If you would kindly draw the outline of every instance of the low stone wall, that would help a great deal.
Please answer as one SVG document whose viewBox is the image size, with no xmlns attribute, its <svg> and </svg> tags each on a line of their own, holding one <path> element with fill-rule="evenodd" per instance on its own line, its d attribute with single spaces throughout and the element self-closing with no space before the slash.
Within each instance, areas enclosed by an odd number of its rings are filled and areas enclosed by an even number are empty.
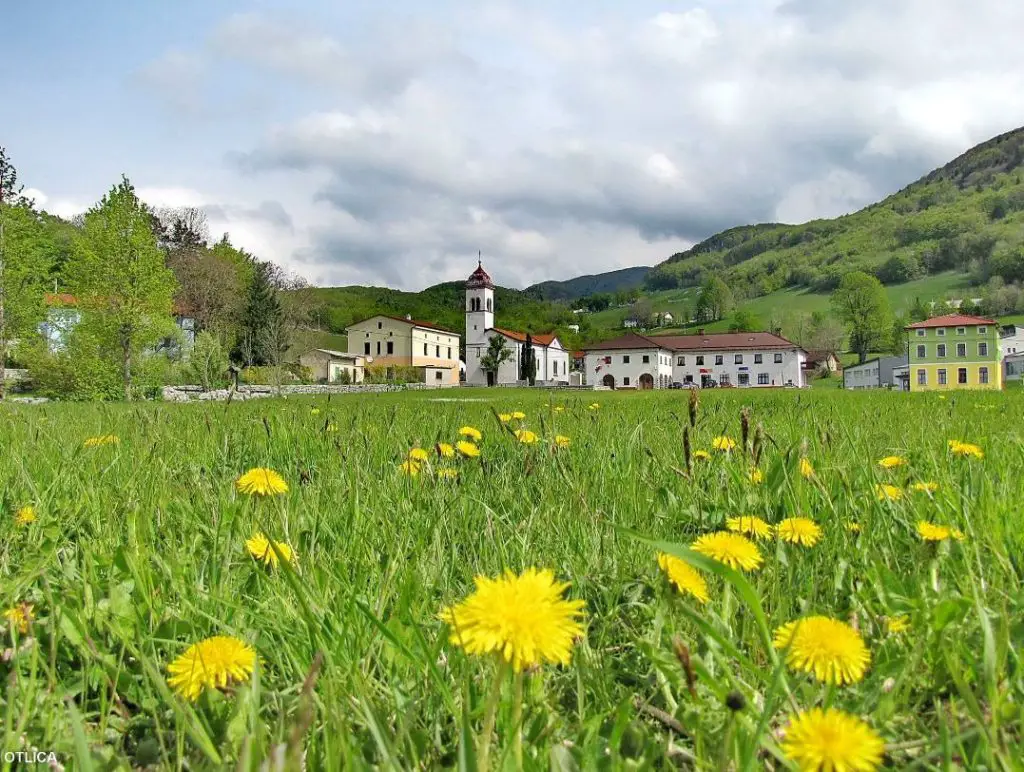
<svg viewBox="0 0 1024 772">
<path fill-rule="evenodd" d="M 170 402 L 207 401 L 223 401 L 229 399 L 241 401 L 283 395 L 311 395 L 361 393 L 380 393 L 419 390 L 436 390 L 452 387 L 418 383 L 408 384 L 364 384 L 351 385 L 333 384 L 314 384 L 282 385 L 279 390 L 274 386 L 252 385 L 241 386 L 237 391 L 230 389 L 221 389 L 205 391 L 199 386 L 166 386 L 163 390 L 163 400 Z"/>
</svg>

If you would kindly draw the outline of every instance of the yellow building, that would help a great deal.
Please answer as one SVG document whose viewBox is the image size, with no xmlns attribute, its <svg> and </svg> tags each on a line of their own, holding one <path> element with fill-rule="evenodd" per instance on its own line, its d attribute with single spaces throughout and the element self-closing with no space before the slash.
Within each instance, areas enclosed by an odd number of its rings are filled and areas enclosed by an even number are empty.
<svg viewBox="0 0 1024 772">
<path fill-rule="evenodd" d="M 460 380 L 460 335 L 431 323 L 405 318 L 378 315 L 353 324 L 347 328 L 349 354 L 367 357 L 369 367 L 412 367 L 423 370 L 423 382 L 439 385 L 458 385 Z"/>
<path fill-rule="evenodd" d="M 957 389 L 987 389 L 998 390 L 1002 388 L 1002 371 L 999 332 L 999 326 L 996 320 L 960 314 L 949 314 L 908 325 L 910 391 L 927 391 Z"/>
</svg>

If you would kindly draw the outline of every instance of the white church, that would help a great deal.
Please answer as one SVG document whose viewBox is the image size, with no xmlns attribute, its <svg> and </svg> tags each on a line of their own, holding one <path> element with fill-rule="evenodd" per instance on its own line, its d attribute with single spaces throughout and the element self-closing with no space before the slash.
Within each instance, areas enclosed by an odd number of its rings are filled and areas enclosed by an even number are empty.
<svg viewBox="0 0 1024 772">
<path fill-rule="evenodd" d="M 466 284 L 466 384 L 471 385 L 520 385 L 519 373 L 521 353 L 527 341 L 526 333 L 495 327 L 494 284 L 480 262 L 477 268 L 469 277 Z M 569 380 L 569 354 L 554 333 L 530 335 L 536 364 L 535 383 L 543 385 L 567 384 Z M 480 365 L 488 350 L 490 339 L 494 336 L 503 337 L 512 357 L 501 365 L 496 373 L 486 372 Z"/>
</svg>

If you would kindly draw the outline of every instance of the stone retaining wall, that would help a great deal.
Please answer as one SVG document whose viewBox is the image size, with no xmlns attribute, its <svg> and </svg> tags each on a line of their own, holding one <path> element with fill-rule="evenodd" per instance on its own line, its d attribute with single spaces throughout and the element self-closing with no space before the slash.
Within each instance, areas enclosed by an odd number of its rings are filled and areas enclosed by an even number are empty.
<svg viewBox="0 0 1024 772">
<path fill-rule="evenodd" d="M 310 395 L 360 393 L 379 393 L 418 390 L 433 390 L 451 387 L 415 383 L 413 384 L 357 384 L 353 385 L 331 384 L 314 384 L 282 385 L 279 390 L 274 386 L 252 385 L 241 386 L 236 392 L 230 389 L 221 389 L 204 391 L 198 386 L 166 386 L 163 390 L 163 400 L 168 402 L 209 401 L 237 400 L 241 401 L 283 395 Z"/>
</svg>

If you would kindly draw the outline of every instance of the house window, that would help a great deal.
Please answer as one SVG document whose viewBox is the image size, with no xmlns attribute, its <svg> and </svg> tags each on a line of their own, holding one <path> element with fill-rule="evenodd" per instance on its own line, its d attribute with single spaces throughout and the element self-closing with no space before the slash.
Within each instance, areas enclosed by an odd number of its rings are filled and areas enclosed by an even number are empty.
<svg viewBox="0 0 1024 772">
<path fill-rule="evenodd" d="M 946 334 L 946 328 L 937 328 L 936 333 L 939 336 L 943 336 L 943 338 Z"/>
<path fill-rule="evenodd" d="M 734 357 L 734 364 L 742 364 L 743 362 L 743 355 L 741 354 L 736 354 Z"/>
<path fill-rule="evenodd" d="M 960 327 L 956 328 L 956 334 L 959 335 L 965 335 L 966 333 L 966 328 L 964 327 Z"/>
<path fill-rule="evenodd" d="M 387 344 L 387 354 L 391 356 L 394 352 L 394 345 L 393 341 L 388 341 Z"/>
<path fill-rule="evenodd" d="M 917 358 L 921 359 L 925 358 L 926 354 L 926 349 L 925 345 L 917 345 Z"/>
<path fill-rule="evenodd" d="M 423 346 L 423 355 L 426 356 L 428 355 L 428 344 L 424 343 Z"/>
<path fill-rule="evenodd" d="M 763 355 L 761 354 L 755 354 L 754 357 L 754 363 L 757 364 L 762 364 L 763 360 Z"/>
<path fill-rule="evenodd" d="M 628 376 L 623 378 L 623 385 L 625 386 L 629 386 L 630 384 L 630 379 Z"/>
<path fill-rule="evenodd" d="M 715 358 L 715 365 L 722 365 L 724 361 L 724 359 L 723 355 L 716 355 Z"/>
<path fill-rule="evenodd" d="M 984 357 L 988 356 L 988 346 L 987 342 L 980 342 L 978 345 L 978 352 L 979 356 Z"/>
<path fill-rule="evenodd" d="M 452 351 L 451 347 L 447 347 L 447 357 L 449 360 L 452 359 Z"/>
<path fill-rule="evenodd" d="M 758 385 L 769 385 L 769 373 L 758 373 Z"/>
<path fill-rule="evenodd" d="M 720 385 L 730 385 L 730 376 L 726 373 L 722 373 L 719 379 Z"/>
<path fill-rule="evenodd" d="M 629 364 L 630 362 L 630 356 L 628 355 L 624 355 L 623 358 L 623 364 Z"/>
<path fill-rule="evenodd" d="M 479 359 L 481 358 L 481 351 L 478 347 L 475 351 L 476 351 L 476 358 Z"/>
<path fill-rule="evenodd" d="M 381 342 L 377 340 L 376 347 L 376 352 L 378 356 L 380 355 L 381 351 Z"/>
<path fill-rule="evenodd" d="M 966 343 L 957 343 L 957 357 L 966 357 Z"/>
<path fill-rule="evenodd" d="M 940 385 L 947 385 L 947 371 L 944 369 L 940 369 L 937 371 L 938 383 Z"/>
<path fill-rule="evenodd" d="M 927 371 L 923 369 L 917 369 L 917 385 L 927 385 Z"/>
<path fill-rule="evenodd" d="M 958 384 L 968 384 L 968 373 L 967 368 L 958 368 Z"/>
<path fill-rule="evenodd" d="M 552 362 L 552 369 L 553 367 L 552 374 L 555 376 L 559 375 L 558 374 L 558 364 L 557 360 Z"/>
<path fill-rule="evenodd" d="M 983 326 L 978 326 L 977 331 L 979 335 L 983 335 L 987 334 L 987 327 Z"/>
<path fill-rule="evenodd" d="M 924 337 L 926 334 L 926 330 L 922 328 L 916 329 L 916 333 L 918 337 Z"/>
<path fill-rule="evenodd" d="M 440 346 L 438 345 L 436 346 L 435 347 L 435 356 L 436 358 L 440 358 Z"/>
<path fill-rule="evenodd" d="M 738 376 L 738 385 L 743 386 L 749 386 L 749 373 L 740 373 Z"/>
<path fill-rule="evenodd" d="M 777 364 L 782 364 L 783 360 L 783 356 L 781 353 L 778 353 L 774 354 L 774 363 Z"/>
<path fill-rule="evenodd" d="M 368 342 L 364 342 L 364 354 L 366 355 L 370 355 L 371 351 L 371 344 Z"/>
<path fill-rule="evenodd" d="M 704 361 L 704 357 L 703 355 L 699 355 L 697 356 L 696 357 L 696 365 L 699 366 L 703 366 L 705 362 Z"/>
<path fill-rule="evenodd" d="M 492 299 L 488 297 L 486 300 L 486 310 L 489 312 L 493 311 L 492 310 Z"/>
<path fill-rule="evenodd" d="M 947 353 L 947 349 L 946 344 L 937 344 L 937 356 L 940 358 L 945 358 Z M 919 358 L 923 358 L 924 355 L 920 353 L 920 350 L 924 348 L 923 346 L 919 346 Z"/>
<path fill-rule="evenodd" d="M 679 367 L 685 366 L 685 357 L 681 356 L 677 358 L 677 366 L 681 366 Z"/>
<path fill-rule="evenodd" d="M 378 329 L 382 329 L 383 327 L 383 326 L 382 322 L 378 322 Z"/>
<path fill-rule="evenodd" d="M 979 384 L 989 384 L 989 371 L 987 367 L 979 367 Z"/>
<path fill-rule="evenodd" d="M 647 364 L 651 361 L 649 355 L 643 355 L 642 360 L 643 364 Z"/>
</svg>

